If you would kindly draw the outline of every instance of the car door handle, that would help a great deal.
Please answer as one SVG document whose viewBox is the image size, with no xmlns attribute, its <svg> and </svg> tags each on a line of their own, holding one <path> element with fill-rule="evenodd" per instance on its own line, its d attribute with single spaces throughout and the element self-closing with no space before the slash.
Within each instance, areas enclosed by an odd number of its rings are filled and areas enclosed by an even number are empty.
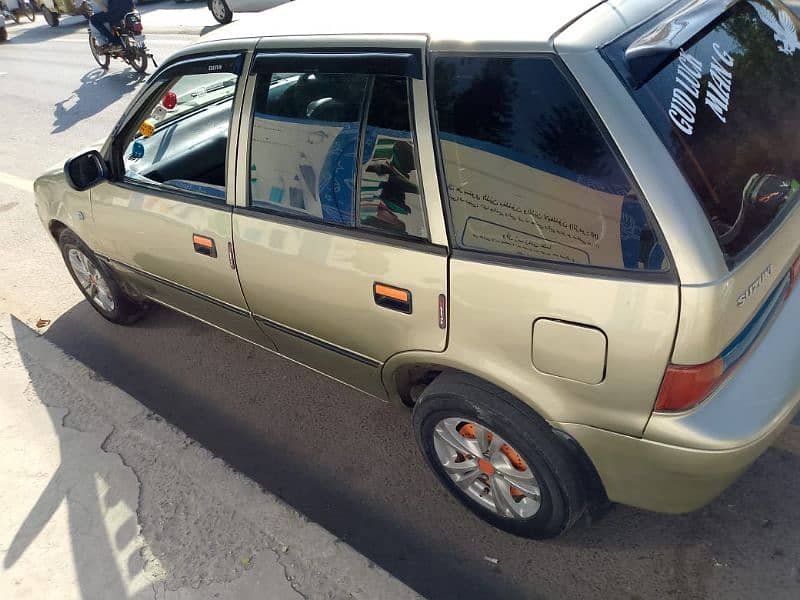
<svg viewBox="0 0 800 600">
<path fill-rule="evenodd" d="M 412 314 L 412 295 L 409 290 L 377 282 L 374 282 L 373 289 L 374 300 L 377 305 L 389 309 L 394 310 L 408 314 Z"/>
<path fill-rule="evenodd" d="M 217 252 L 214 240 L 209 237 L 196 234 L 193 234 L 192 239 L 194 249 L 197 253 L 214 258 L 217 258 Z"/>
</svg>

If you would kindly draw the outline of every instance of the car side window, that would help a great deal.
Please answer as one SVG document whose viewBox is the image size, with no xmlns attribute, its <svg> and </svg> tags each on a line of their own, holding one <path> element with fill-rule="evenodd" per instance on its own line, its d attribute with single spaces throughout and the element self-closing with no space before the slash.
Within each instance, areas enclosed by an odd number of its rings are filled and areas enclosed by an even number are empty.
<svg viewBox="0 0 800 600">
<path fill-rule="evenodd" d="M 668 269 L 665 254 L 640 197 L 586 106 L 552 59 L 543 57 L 464 57 L 440 56 L 434 62 L 435 105 L 441 153 L 448 194 L 450 224 L 454 246 L 479 252 L 617 269 L 659 271 Z"/>
<path fill-rule="evenodd" d="M 224 202 L 226 194 L 226 155 L 234 97 L 238 76 L 231 73 L 189 74 L 175 78 L 159 88 L 146 110 L 138 128 L 125 146 L 123 153 L 124 176 L 129 182 L 162 186 L 166 189 L 204 196 L 209 199 Z"/>
<path fill-rule="evenodd" d="M 354 74 L 291 73 L 261 73 L 257 78 L 250 151 L 250 206 L 352 227 L 354 220 L 354 199 L 357 177 L 357 164 L 362 114 L 369 76 Z"/>
<path fill-rule="evenodd" d="M 374 80 L 372 89 L 365 133 L 359 205 L 359 227 L 419 238 L 428 237 L 423 204 L 419 188 L 416 144 L 412 126 L 411 107 L 409 100 L 409 83 L 406 78 L 393 76 L 378 76 Z"/>
<path fill-rule="evenodd" d="M 427 230 L 422 200 L 419 189 L 416 145 L 413 131 L 408 79 L 401 76 L 323 73 L 261 73 L 256 80 L 250 153 L 250 207 L 348 227 L 355 227 L 396 235 L 427 238 Z"/>
</svg>

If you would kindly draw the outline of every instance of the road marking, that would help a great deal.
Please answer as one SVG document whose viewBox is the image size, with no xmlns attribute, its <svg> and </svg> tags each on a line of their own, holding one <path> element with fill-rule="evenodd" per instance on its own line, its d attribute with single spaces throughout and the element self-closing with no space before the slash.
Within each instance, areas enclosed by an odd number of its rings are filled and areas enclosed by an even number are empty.
<svg viewBox="0 0 800 600">
<path fill-rule="evenodd" d="M 13 175 L 0 172 L 0 184 L 4 184 L 27 192 L 33 192 L 33 181 L 21 178 Z"/>
</svg>

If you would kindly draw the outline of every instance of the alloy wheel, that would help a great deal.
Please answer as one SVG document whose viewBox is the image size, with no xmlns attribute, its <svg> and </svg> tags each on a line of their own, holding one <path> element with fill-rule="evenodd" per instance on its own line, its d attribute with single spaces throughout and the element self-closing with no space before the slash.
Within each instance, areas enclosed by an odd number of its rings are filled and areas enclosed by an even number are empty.
<svg viewBox="0 0 800 600">
<path fill-rule="evenodd" d="M 68 255 L 70 266 L 75 276 L 88 298 L 101 309 L 107 312 L 112 312 L 115 307 L 115 302 L 110 288 L 103 276 L 94 264 L 85 254 L 78 249 L 74 248 L 69 248 Z"/>
<path fill-rule="evenodd" d="M 530 519 L 541 509 L 541 491 L 538 481 L 520 454 L 498 434 L 487 427 L 471 420 L 455 417 L 441 419 L 434 429 L 434 445 L 437 457 L 443 469 L 454 483 L 468 498 L 504 518 L 519 519 Z"/>
</svg>

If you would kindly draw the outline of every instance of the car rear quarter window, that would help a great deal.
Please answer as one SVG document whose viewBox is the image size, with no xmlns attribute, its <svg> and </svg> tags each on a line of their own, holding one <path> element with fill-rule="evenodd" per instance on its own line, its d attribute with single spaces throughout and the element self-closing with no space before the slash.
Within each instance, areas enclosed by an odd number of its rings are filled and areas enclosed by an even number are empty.
<svg viewBox="0 0 800 600">
<path fill-rule="evenodd" d="M 434 68 L 435 104 L 454 245 L 464 249 L 563 263 L 617 269 L 660 271 L 668 268 L 664 252 L 636 191 L 588 110 L 553 59 L 546 57 L 443 57 L 436 58 Z"/>
<path fill-rule="evenodd" d="M 446 181 L 450 223 L 454 246 L 468 250 L 570 264 L 616 269 L 660 271 L 667 269 L 665 253 L 636 190 L 580 97 L 552 58 L 543 56 L 505 57 L 439 55 L 434 62 L 434 101 L 442 162 Z"/>
</svg>

